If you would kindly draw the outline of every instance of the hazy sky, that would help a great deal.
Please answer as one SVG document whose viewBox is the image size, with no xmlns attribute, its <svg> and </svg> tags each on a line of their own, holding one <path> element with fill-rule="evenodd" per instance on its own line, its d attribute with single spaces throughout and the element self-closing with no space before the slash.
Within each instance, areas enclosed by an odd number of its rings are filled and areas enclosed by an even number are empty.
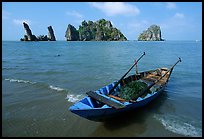
<svg viewBox="0 0 204 139">
<path fill-rule="evenodd" d="M 128 40 L 136 40 L 139 34 L 148 28 L 150 25 L 155 24 L 161 27 L 162 34 L 162 38 L 169 40 L 202 40 L 202 2 L 103 2 L 105 3 L 99 2 L 2 2 L 2 40 L 19 40 L 23 37 L 25 33 L 22 22 L 24 21 L 28 23 L 33 34 L 37 36 L 42 35 L 47 35 L 48 31 L 47 27 L 51 25 L 52 26 L 57 40 L 65 40 L 65 34 L 68 24 L 74 25 L 77 29 L 83 20 L 87 20 L 96 21 L 103 18 L 112 22 L 113 26 L 117 28 L 126 36 Z"/>
</svg>

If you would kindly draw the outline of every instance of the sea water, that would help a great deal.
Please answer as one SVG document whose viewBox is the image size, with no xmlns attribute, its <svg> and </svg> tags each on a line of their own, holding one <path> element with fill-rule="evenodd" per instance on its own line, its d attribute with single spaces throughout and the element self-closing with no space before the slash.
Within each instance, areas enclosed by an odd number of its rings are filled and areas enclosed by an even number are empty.
<svg viewBox="0 0 204 139">
<path fill-rule="evenodd" d="M 48 42 L 31 42 L 9 41 L 2 41 L 2 135 L 5 136 L 202 136 L 202 42 L 194 41 L 173 41 L 151 42 L 125 41 L 111 42 L 68 42 L 64 41 Z M 72 113 L 67 109 L 74 103 L 86 96 L 86 91 L 95 90 L 120 79 L 143 53 L 147 53 L 138 63 L 138 71 L 145 71 L 162 67 L 170 68 L 180 57 L 182 61 L 175 66 L 165 91 L 155 100 L 148 106 L 138 111 L 128 113 L 109 122 L 103 123 L 90 121 Z M 128 75 L 136 73 L 134 67 Z"/>
</svg>

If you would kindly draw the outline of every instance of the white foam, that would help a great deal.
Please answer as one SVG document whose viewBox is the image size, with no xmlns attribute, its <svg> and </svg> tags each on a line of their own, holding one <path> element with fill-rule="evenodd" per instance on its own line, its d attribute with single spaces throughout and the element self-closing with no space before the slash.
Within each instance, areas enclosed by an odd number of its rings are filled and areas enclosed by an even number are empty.
<svg viewBox="0 0 204 139">
<path fill-rule="evenodd" d="M 71 94 L 67 94 L 67 97 L 64 99 L 66 99 L 70 102 L 75 102 L 79 101 L 82 97 L 82 95 L 77 95 Z"/>
<path fill-rule="evenodd" d="M 171 115 L 154 115 L 154 119 L 155 118 L 161 122 L 162 124 L 166 129 L 175 133 L 187 136 L 197 137 L 201 137 L 202 135 L 202 131 L 201 127 L 195 126 L 192 122 L 192 120 L 185 120 L 185 118 L 175 116 Z"/>
<path fill-rule="evenodd" d="M 6 78 L 5 80 L 12 82 L 23 83 L 28 83 L 33 84 L 37 82 L 26 81 L 26 80 L 13 79 Z"/>
<path fill-rule="evenodd" d="M 53 90 L 59 91 L 63 91 L 65 89 L 62 89 L 62 88 L 50 85 L 49 88 Z"/>
</svg>

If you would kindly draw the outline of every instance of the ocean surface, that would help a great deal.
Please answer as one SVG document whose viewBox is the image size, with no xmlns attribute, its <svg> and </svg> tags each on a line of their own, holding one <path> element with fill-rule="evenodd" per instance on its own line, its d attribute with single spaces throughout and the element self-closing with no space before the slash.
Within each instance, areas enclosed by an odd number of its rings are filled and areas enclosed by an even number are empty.
<svg viewBox="0 0 204 139">
<path fill-rule="evenodd" d="M 123 41 L 125 42 L 68 42 L 64 41 L 48 42 L 31 42 L 9 41 L 2 41 L 2 136 L 37 136 L 88 137 L 113 136 L 143 137 L 152 136 L 162 137 L 193 136 L 193 137 L 202 136 L 202 41 L 175 41 L 153 42 Z M 68 108 L 76 102 L 86 96 L 86 91 L 95 90 L 120 79 L 134 63 L 134 60 L 141 56 L 144 52 L 147 54 L 138 62 L 138 71 L 145 71 L 161 67 L 170 67 L 180 58 L 183 60 L 175 66 L 165 90 L 161 95 L 146 107 L 120 115 L 116 118 L 105 122 L 94 122 L 80 117 L 70 112 Z M 136 73 L 134 68 L 128 75 Z"/>
</svg>

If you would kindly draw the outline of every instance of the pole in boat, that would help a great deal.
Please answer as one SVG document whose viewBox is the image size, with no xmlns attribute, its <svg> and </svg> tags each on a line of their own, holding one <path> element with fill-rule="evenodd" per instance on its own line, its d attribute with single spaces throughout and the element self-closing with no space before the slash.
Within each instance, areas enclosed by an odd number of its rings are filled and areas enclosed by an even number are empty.
<svg viewBox="0 0 204 139">
<path fill-rule="evenodd" d="M 141 57 L 140 55 L 140 57 L 131 67 L 121 78 L 114 86 L 109 92 L 109 94 L 113 94 L 111 93 L 114 92 L 114 90 L 122 80 L 130 71 L 138 62 L 145 54 L 145 51 Z"/>
<path fill-rule="evenodd" d="M 147 89 L 148 90 L 153 86 L 160 80 L 169 72 L 171 72 L 178 62 L 181 62 L 181 58 L 179 58 L 179 59 L 168 71 L 157 80 L 155 81 L 150 85 L 146 88 L 141 91 L 141 93 L 138 93 L 140 94 L 136 97 L 131 100 L 135 100 L 141 96 L 146 93 Z"/>
<path fill-rule="evenodd" d="M 135 64 L 136 76 L 138 74 L 137 61 L 138 60 L 135 60 Z"/>
</svg>

